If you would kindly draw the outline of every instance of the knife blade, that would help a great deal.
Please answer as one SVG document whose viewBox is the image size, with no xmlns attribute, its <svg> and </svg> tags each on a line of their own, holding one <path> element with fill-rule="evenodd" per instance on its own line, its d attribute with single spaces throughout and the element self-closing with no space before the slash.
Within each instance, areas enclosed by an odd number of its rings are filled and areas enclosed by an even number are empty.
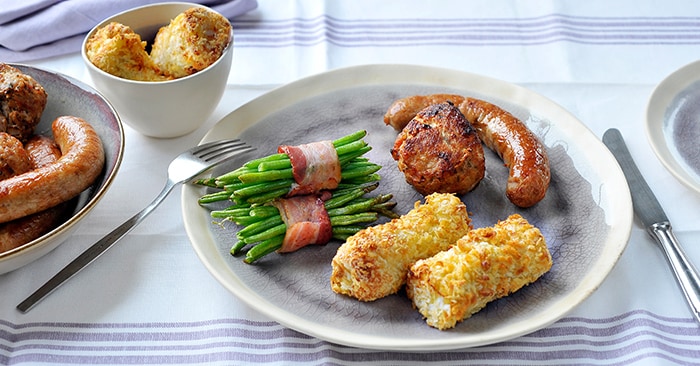
<svg viewBox="0 0 700 366">
<path fill-rule="evenodd" d="M 607 130 L 604 134 L 602 140 L 615 157 L 619 164 L 629 185 L 633 203 L 633 210 L 644 226 L 646 230 L 656 241 L 660 246 L 665 254 L 691 310 L 696 320 L 700 323 L 700 275 L 686 255 L 674 234 L 669 219 L 636 165 L 629 151 L 619 130 L 613 128 Z"/>
</svg>

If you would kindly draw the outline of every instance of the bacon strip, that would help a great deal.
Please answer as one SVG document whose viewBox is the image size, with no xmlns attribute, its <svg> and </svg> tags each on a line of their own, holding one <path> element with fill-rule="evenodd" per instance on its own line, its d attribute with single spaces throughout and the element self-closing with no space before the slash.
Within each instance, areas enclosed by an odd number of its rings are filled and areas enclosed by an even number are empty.
<svg viewBox="0 0 700 366">
<path fill-rule="evenodd" d="M 294 146 L 282 145 L 278 147 L 278 152 L 287 154 L 290 160 L 292 167 L 292 171 L 295 182 L 287 196 L 289 197 L 317 193 L 325 189 L 336 189 L 341 179 L 341 169 L 339 159 L 336 151 L 331 141 L 321 141 L 312 143 Z"/>
<path fill-rule="evenodd" d="M 271 204 L 279 209 L 281 217 L 287 228 L 282 247 L 277 251 L 282 253 L 295 251 L 304 246 L 314 244 L 324 244 L 330 241 L 332 237 L 332 226 L 322 198 L 318 196 L 308 195 L 275 200 Z"/>
</svg>

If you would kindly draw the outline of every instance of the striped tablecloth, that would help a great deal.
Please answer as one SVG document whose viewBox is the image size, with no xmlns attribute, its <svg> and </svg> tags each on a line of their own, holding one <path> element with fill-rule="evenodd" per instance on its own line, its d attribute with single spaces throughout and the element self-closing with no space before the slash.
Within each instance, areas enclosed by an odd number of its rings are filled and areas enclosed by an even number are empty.
<svg viewBox="0 0 700 366">
<path fill-rule="evenodd" d="M 167 140 L 149 139 L 128 128 L 124 164 L 109 193 L 69 241 L 50 254 L 18 270 L 0 276 L 0 364 L 237 364 L 516 365 L 594 364 L 599 365 L 700 365 L 700 326 L 691 315 L 663 255 L 635 220 L 627 250 L 601 287 L 563 319 L 531 334 L 501 343 L 464 350 L 411 353 L 359 349 L 333 344 L 284 327 L 237 300 L 209 274 L 193 252 L 184 230 L 178 194 L 172 195 L 150 218 L 95 263 L 26 315 L 15 311 L 16 305 L 72 258 L 151 201 L 161 187 L 168 162 L 184 148 L 196 144 L 217 121 L 237 107 L 275 87 L 316 73 L 347 66 L 378 63 L 403 63 L 443 67 L 480 74 L 522 85 L 555 101 L 576 116 L 599 138 L 610 126 L 621 130 L 639 167 L 669 215 L 689 257 L 700 266 L 700 195 L 679 183 L 655 157 L 644 130 L 645 105 L 655 86 L 673 71 L 697 59 L 700 54 L 700 3 L 689 1 L 556 1 L 524 2 L 496 1 L 331 1 L 299 0 L 291 1 L 261 1 L 257 9 L 234 19 L 235 47 L 233 67 L 224 99 L 204 126 L 188 136 Z M 89 81 L 77 52 L 27 62 Z"/>
</svg>

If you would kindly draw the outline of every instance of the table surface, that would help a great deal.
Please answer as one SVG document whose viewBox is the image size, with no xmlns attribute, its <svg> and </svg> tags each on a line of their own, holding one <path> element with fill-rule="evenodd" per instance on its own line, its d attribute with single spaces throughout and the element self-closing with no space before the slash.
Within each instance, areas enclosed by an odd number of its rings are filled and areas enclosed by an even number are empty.
<svg viewBox="0 0 700 366">
<path fill-rule="evenodd" d="M 180 151 L 197 144 L 207 131 L 231 111 L 276 87 L 318 73 L 348 66 L 391 63 L 426 65 L 466 71 L 514 83 L 550 98 L 573 114 L 598 137 L 613 126 L 623 133 L 633 156 L 666 211 L 689 258 L 700 264 L 700 195 L 678 182 L 655 156 L 644 129 L 647 102 L 656 85 L 678 68 L 695 61 L 700 51 L 700 3 L 688 1 L 657 2 L 651 1 L 528 2 L 488 1 L 359 1 L 347 2 L 300 0 L 283 2 L 261 2 L 256 10 L 233 20 L 235 39 L 234 61 L 225 94 L 212 116 L 195 132 L 175 139 L 155 139 L 142 136 L 125 125 L 126 145 L 122 167 L 109 192 L 69 240 L 45 256 L 0 278 L 0 364 L 242 364 L 249 363 L 278 364 L 590 364 L 613 365 L 644 364 L 700 364 L 700 326 L 693 318 L 663 254 L 635 219 L 627 248 L 608 277 L 592 295 L 558 322 L 531 334 L 497 344 L 462 350 L 412 353 L 360 349 L 329 343 L 284 327 L 242 303 L 213 278 L 194 253 L 183 226 L 178 189 L 157 210 L 112 249 L 25 315 L 14 307 L 73 258 L 152 200 L 165 182 L 167 165 Z M 64 56 L 27 62 L 91 83 L 78 52 Z"/>
</svg>

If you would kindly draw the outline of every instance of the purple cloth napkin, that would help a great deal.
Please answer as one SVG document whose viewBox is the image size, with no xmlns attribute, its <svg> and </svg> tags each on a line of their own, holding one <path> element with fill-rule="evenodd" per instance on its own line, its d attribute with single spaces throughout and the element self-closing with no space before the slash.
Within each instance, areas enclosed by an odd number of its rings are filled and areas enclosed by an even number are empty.
<svg viewBox="0 0 700 366">
<path fill-rule="evenodd" d="M 154 3 L 165 2 L 165 0 L 124 0 L 116 1 L 94 0 L 25 0 L 8 6 L 4 5 L 0 8 L 0 62 L 20 62 L 60 55 L 79 51 L 84 35 L 97 24 L 109 16 L 131 8 Z M 192 2 L 207 5 L 230 19 L 257 8 L 257 0 L 189 0 Z"/>
</svg>

